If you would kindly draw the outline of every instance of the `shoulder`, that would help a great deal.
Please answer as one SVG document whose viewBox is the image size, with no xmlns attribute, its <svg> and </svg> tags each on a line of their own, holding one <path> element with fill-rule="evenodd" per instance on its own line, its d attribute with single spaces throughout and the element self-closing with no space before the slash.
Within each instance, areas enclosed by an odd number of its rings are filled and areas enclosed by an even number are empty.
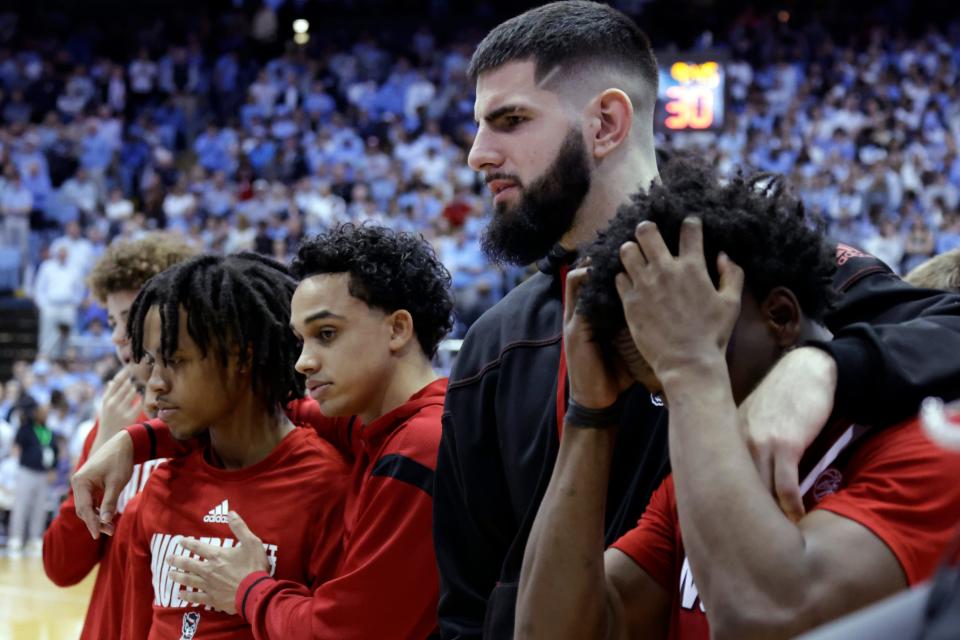
<svg viewBox="0 0 960 640">
<path fill-rule="evenodd" d="M 442 418 L 443 408 L 442 404 L 430 404 L 420 409 L 392 432 L 387 442 L 381 451 L 380 459 L 390 456 L 402 456 L 415 461 L 427 467 L 431 470 L 435 469 L 442 431 Z"/>
<path fill-rule="evenodd" d="M 834 276 L 834 286 L 837 291 L 844 292 L 866 277 L 875 274 L 881 274 L 895 278 L 897 277 L 888 266 L 877 258 L 855 247 L 842 243 L 836 243 L 835 248 L 835 255 L 837 270 Z"/>
<path fill-rule="evenodd" d="M 289 446 L 289 455 L 282 465 L 294 472 L 316 474 L 321 477 L 327 474 L 345 474 L 347 467 L 343 457 L 332 444 L 320 437 L 316 432 L 309 428 L 296 428 L 286 437 L 290 439 Z"/>
<path fill-rule="evenodd" d="M 479 318 L 467 333 L 451 377 L 451 384 L 456 384 L 479 373 L 494 363 L 508 350 L 520 348 L 534 348 L 559 344 L 562 331 L 563 306 L 560 296 L 559 280 L 543 273 L 537 273 L 511 291 L 498 303 Z"/>
</svg>

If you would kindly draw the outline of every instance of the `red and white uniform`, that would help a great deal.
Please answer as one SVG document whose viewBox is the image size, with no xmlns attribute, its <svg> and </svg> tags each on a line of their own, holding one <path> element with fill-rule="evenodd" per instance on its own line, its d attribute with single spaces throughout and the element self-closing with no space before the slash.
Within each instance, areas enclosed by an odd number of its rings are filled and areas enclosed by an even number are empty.
<svg viewBox="0 0 960 640">
<path fill-rule="evenodd" d="M 230 510 L 240 513 L 251 530 L 262 540 L 270 563 L 269 574 L 281 580 L 288 580 L 314 587 L 330 579 L 339 563 L 342 535 L 343 501 L 347 476 L 342 456 L 310 429 L 293 429 L 263 461 L 240 470 L 225 470 L 207 462 L 208 447 L 202 447 L 182 458 L 170 460 L 156 469 L 142 495 L 132 529 L 124 604 L 123 638 L 142 640 L 146 638 L 253 638 L 249 625 L 238 616 L 183 602 L 178 595 L 181 587 L 170 579 L 167 557 L 187 554 L 178 542 L 184 537 L 193 537 L 210 544 L 229 547 L 236 544 L 226 520 Z"/>
<path fill-rule="evenodd" d="M 135 508 L 137 500 L 131 501 L 144 487 L 151 472 L 164 460 L 152 460 L 134 466 L 132 478 L 119 498 L 114 522 L 117 528 L 113 536 L 101 535 L 98 540 L 92 539 L 84 523 L 76 515 L 74 498 L 71 492 L 61 505 L 60 510 L 45 533 L 43 541 L 43 558 L 45 573 L 54 584 L 64 587 L 80 583 L 98 563 L 99 568 L 79 640 L 95 640 L 119 637 L 122 617 L 122 594 L 124 590 L 124 575 L 125 555 L 122 550 L 126 545 L 129 527 L 122 524 Z M 86 462 L 99 429 L 98 421 L 86 438 L 77 466 L 78 469 Z M 137 421 L 147 421 L 147 417 L 141 413 Z"/>
<path fill-rule="evenodd" d="M 859 523 L 881 539 L 897 558 L 911 586 L 930 577 L 953 536 L 960 517 L 960 455 L 944 450 L 927 440 L 917 420 L 877 431 L 858 441 L 810 478 L 810 488 L 804 497 L 809 509 L 824 509 Z M 673 597 L 669 638 L 673 640 L 706 640 L 710 637 L 708 623 L 683 546 L 672 476 L 668 476 L 654 494 L 638 525 L 612 545 L 630 557 Z"/>
</svg>

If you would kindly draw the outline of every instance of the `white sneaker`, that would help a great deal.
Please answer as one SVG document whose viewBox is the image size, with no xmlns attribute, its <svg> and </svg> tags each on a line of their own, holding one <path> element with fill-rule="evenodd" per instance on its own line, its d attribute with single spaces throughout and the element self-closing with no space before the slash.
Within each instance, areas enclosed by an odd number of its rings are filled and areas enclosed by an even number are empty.
<svg viewBox="0 0 960 640">
<path fill-rule="evenodd" d="M 23 543 L 21 539 L 17 538 L 10 538 L 7 543 L 6 551 L 6 555 L 11 558 L 16 558 L 21 557 L 23 548 Z"/>
<path fill-rule="evenodd" d="M 24 549 L 26 557 L 42 557 L 42 539 L 31 539 L 26 545 Z"/>
</svg>

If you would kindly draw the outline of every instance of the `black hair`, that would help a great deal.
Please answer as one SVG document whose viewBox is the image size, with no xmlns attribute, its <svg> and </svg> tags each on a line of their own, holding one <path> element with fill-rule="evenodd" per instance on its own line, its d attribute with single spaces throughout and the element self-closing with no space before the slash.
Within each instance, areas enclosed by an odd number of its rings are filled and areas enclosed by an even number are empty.
<svg viewBox="0 0 960 640">
<path fill-rule="evenodd" d="M 293 274 L 300 279 L 320 274 L 349 273 L 348 293 L 369 306 L 390 313 L 403 309 L 411 314 L 417 339 L 425 355 L 432 358 L 442 338 L 451 330 L 453 303 L 450 274 L 440 261 L 433 248 L 421 235 L 395 231 L 385 227 L 347 223 L 302 243 L 291 267 Z"/>
<path fill-rule="evenodd" d="M 620 245 L 634 239 L 637 223 L 647 220 L 654 222 L 671 252 L 677 255 L 681 225 L 686 216 L 697 216 L 702 222 L 705 258 L 712 280 L 717 283 L 716 259 L 721 250 L 744 270 L 745 286 L 760 301 L 774 288 L 782 286 L 792 291 L 805 315 L 818 322 L 831 307 L 835 294 L 831 280 L 836 269 L 833 249 L 825 240 L 823 220 L 807 214 L 800 200 L 791 195 L 781 177 L 766 173 L 745 177 L 741 175 L 726 184 L 721 183 L 711 167 L 688 156 L 677 156 L 665 163 L 661 170 L 662 182 L 631 196 L 630 202 L 621 206 L 610 224 L 585 251 L 590 263 L 590 274 L 579 293 L 578 310 L 591 323 L 595 339 L 603 345 L 611 342 L 625 325 L 624 311 L 615 286 L 615 276 L 623 270 L 619 252 Z"/>
<path fill-rule="evenodd" d="M 533 60 L 535 64 L 535 78 L 538 83 L 556 68 L 573 69 L 583 62 L 596 62 L 615 67 L 642 78 L 656 90 L 659 75 L 657 64 L 649 40 L 630 17 L 607 5 L 584 0 L 570 0 L 550 3 L 530 10 L 498 25 L 479 44 L 472 57 L 467 70 L 468 77 L 474 80 L 481 74 L 513 61 Z"/>
<path fill-rule="evenodd" d="M 260 396 L 271 409 L 304 395 L 304 378 L 294 369 L 299 353 L 299 342 L 289 326 L 291 298 L 297 283 L 283 264 L 250 251 L 228 256 L 203 255 L 178 264 L 150 279 L 139 293 L 131 308 L 128 323 L 134 358 L 139 361 L 143 356 L 143 328 L 146 315 L 151 308 L 158 307 L 161 319 L 161 348 L 156 357 L 168 362 L 177 350 L 180 307 L 186 310 L 188 333 L 204 357 L 212 352 L 224 365 L 232 353 L 236 353 L 241 365 L 250 366 L 252 391 Z"/>
</svg>

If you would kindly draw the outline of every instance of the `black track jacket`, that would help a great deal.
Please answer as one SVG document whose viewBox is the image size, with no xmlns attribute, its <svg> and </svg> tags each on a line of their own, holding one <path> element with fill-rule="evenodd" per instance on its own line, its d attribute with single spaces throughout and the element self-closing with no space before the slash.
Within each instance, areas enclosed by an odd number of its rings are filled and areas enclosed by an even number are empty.
<svg viewBox="0 0 960 640">
<path fill-rule="evenodd" d="M 494 640 L 512 639 L 517 586 L 527 537 L 550 478 L 559 447 L 557 404 L 562 329 L 561 270 L 574 256 L 557 249 L 537 266 L 541 269 L 480 318 L 468 331 L 447 389 L 434 498 L 434 538 L 441 580 L 440 625 L 444 639 L 485 637 Z M 925 395 L 956 397 L 960 379 L 960 296 L 912 287 L 899 279 L 881 261 L 844 245 L 838 245 L 835 285 L 842 296 L 825 323 L 836 336 L 832 342 L 816 345 L 832 354 L 838 365 L 837 414 L 862 424 L 888 425 L 914 414 Z M 669 470 L 666 410 L 654 404 L 649 393 L 637 385 L 628 395 L 611 472 L 606 519 L 607 545 L 635 526 L 654 490 Z"/>
</svg>

